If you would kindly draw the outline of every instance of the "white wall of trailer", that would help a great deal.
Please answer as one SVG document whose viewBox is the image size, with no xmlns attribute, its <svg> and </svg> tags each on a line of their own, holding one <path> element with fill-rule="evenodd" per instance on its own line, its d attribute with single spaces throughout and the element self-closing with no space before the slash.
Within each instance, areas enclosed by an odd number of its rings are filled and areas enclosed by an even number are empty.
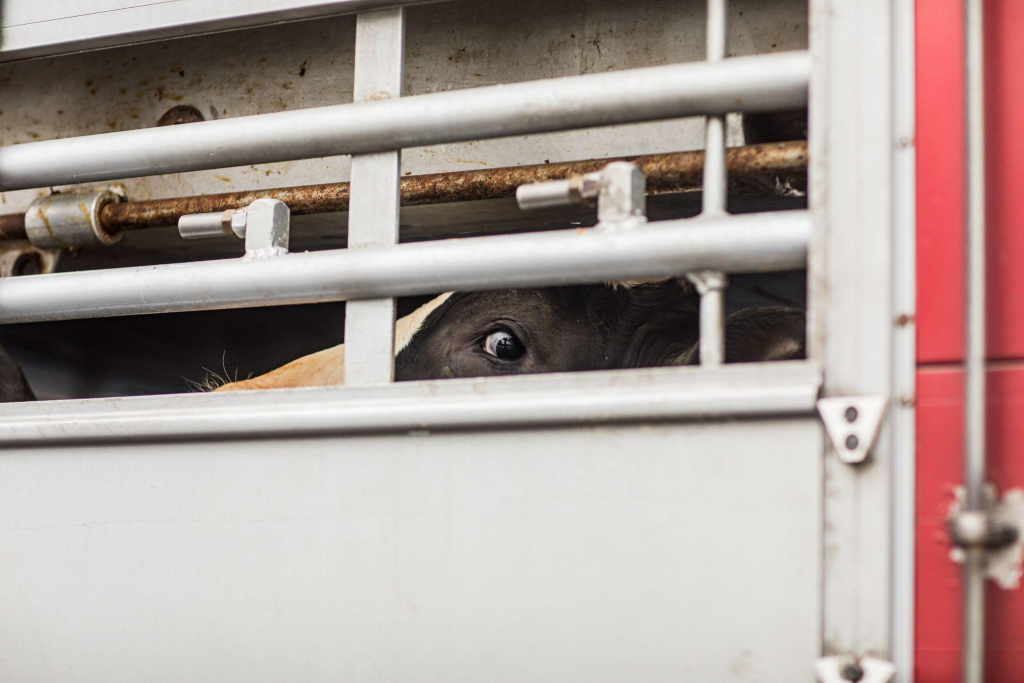
<svg viewBox="0 0 1024 683">
<path fill-rule="evenodd" d="M 729 1 L 729 56 L 807 48 L 810 34 L 811 210 L 799 215 L 798 257 L 808 250 L 811 359 L 799 362 L 391 384 L 314 389 L 44 402 L 0 406 L 0 681 L 251 680 L 681 680 L 812 681 L 814 661 L 827 655 L 895 661 L 899 681 L 910 681 L 905 557 L 892 546 L 894 515 L 905 509 L 912 407 L 901 404 L 901 420 L 887 424 L 869 462 L 854 466 L 840 462 L 815 412 L 818 396 L 894 396 L 909 349 L 895 341 L 895 312 L 912 314 L 912 301 L 894 293 L 894 274 L 913 258 L 901 239 L 908 188 L 897 170 L 893 63 L 905 36 L 894 32 L 891 2 L 815 0 L 800 2 Z M 110 14 L 132 18 L 119 33 L 48 38 L 7 20 L 29 10 L 20 0 L 4 0 L 0 74 L 2 146 L 149 127 L 174 104 L 192 104 L 213 120 L 352 101 L 356 17 L 342 14 L 252 28 L 249 16 L 228 32 L 217 7 L 188 4 L 188 21 L 169 21 L 166 8 L 110 4 Z M 497 1 L 410 5 L 405 12 L 405 95 L 705 60 L 705 2 Z M 720 146 L 700 118 L 452 143 L 402 150 L 402 173 L 421 173 Z M 351 158 L 342 156 L 127 179 L 129 197 L 143 199 L 349 179 Z M 88 286 L 120 275 L 81 272 L 59 282 L 76 283 L 71 317 L 107 314 L 110 302 Z M 122 253 L 159 263 L 173 235 L 127 235 Z M 315 3 L 255 2 L 276 21 L 324 9 Z M 19 307 L 48 290 L 28 275 L 0 297 Z M 45 188 L 2 192 L 3 211 L 20 211 Z M 484 278 L 470 262 L 434 274 L 437 279 Z M 390 272 L 368 295 L 396 297 L 402 283 Z M 109 253 L 64 268 L 85 271 L 112 265 Z M 717 217 L 725 228 L 784 219 Z M 70 10 L 37 20 L 67 31 Z M 306 223 L 312 235 L 331 234 L 331 218 Z M 709 249 L 708 264 L 730 264 L 720 243 Z M 196 280 L 221 289 L 206 263 Z M 514 276 L 495 272 L 494 287 Z M 621 249 L 607 259 L 623 268 Z M 371 320 L 367 334 L 386 336 Z"/>
</svg>

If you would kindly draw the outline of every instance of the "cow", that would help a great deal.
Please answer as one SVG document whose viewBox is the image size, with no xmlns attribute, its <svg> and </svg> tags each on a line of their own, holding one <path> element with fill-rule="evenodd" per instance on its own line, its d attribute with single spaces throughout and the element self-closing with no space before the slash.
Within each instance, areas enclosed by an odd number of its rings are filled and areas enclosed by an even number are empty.
<svg viewBox="0 0 1024 683">
<path fill-rule="evenodd" d="M 699 357 L 699 300 L 691 285 L 684 280 L 441 294 L 396 323 L 395 380 L 402 381 L 697 364 Z M 725 361 L 732 363 L 804 358 L 804 312 L 793 308 L 771 307 L 742 310 L 726 318 Z M 215 390 L 228 391 L 334 385 L 344 384 L 344 343 L 299 359 L 256 378 L 224 384 Z"/>
<path fill-rule="evenodd" d="M 18 364 L 4 349 L 0 347 L 0 403 L 31 401 L 37 400 L 35 396 L 27 382 L 22 370 Z"/>
</svg>

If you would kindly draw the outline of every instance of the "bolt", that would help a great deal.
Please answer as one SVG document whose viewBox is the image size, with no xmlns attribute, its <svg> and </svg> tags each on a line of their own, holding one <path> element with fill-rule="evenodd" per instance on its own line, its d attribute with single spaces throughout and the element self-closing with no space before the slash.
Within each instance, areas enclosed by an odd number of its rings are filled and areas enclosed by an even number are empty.
<svg viewBox="0 0 1024 683">
<path fill-rule="evenodd" d="M 842 679 L 853 682 L 860 681 L 864 678 L 863 668 L 856 662 L 852 662 L 845 665 L 841 673 Z"/>
<path fill-rule="evenodd" d="M 848 450 L 855 450 L 859 444 L 859 440 L 856 435 L 851 434 L 845 439 L 845 444 Z"/>
<path fill-rule="evenodd" d="M 851 406 L 846 409 L 845 413 L 845 417 L 848 422 L 851 423 L 855 422 L 858 417 L 858 410 L 853 406 Z"/>
</svg>

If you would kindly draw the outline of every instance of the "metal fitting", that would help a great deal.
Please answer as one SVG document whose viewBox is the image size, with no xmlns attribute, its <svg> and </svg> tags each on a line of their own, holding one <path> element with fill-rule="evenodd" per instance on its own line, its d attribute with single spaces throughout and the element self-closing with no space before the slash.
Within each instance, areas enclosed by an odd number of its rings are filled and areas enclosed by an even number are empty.
<svg viewBox="0 0 1024 683">
<path fill-rule="evenodd" d="M 645 204 L 646 178 L 635 164 L 628 162 L 612 162 L 600 171 L 562 180 L 523 185 L 517 188 L 516 195 L 518 205 L 523 211 L 578 205 L 598 205 L 598 228 L 613 228 L 617 229 L 637 227 L 646 223 Z"/>
<path fill-rule="evenodd" d="M 290 209 L 285 203 L 276 199 L 262 198 L 254 201 L 245 208 L 220 212 L 186 215 L 181 217 L 178 222 L 179 234 L 186 239 L 196 239 L 225 236 L 234 236 L 245 240 L 245 250 L 248 257 L 272 256 L 287 252 L 290 229 Z"/>
<path fill-rule="evenodd" d="M 1011 545 L 1017 541 L 1019 536 L 1019 530 L 1011 524 L 997 522 L 988 511 L 968 511 L 957 512 L 950 520 L 949 531 L 953 544 L 963 549 L 973 549 L 996 550 Z"/>
<path fill-rule="evenodd" d="M 122 201 L 123 195 L 113 189 L 107 189 L 82 193 L 54 194 L 33 200 L 25 215 L 25 227 L 28 239 L 38 249 L 76 249 L 93 246 L 114 244 L 121 239 L 122 233 L 111 233 L 104 228 L 99 214 L 105 205 Z"/>
<path fill-rule="evenodd" d="M 186 239 L 200 239 L 223 236 L 232 236 L 244 238 L 244 211 L 242 209 L 241 232 L 234 232 L 232 220 L 236 210 L 230 209 L 222 212 L 205 213 L 185 215 L 181 216 L 178 221 L 179 236 Z"/>
<path fill-rule="evenodd" d="M 520 209 L 526 211 L 577 205 L 595 205 L 598 199 L 601 183 L 601 172 L 595 172 L 566 179 L 521 185 L 516 189 L 516 198 Z"/>
</svg>

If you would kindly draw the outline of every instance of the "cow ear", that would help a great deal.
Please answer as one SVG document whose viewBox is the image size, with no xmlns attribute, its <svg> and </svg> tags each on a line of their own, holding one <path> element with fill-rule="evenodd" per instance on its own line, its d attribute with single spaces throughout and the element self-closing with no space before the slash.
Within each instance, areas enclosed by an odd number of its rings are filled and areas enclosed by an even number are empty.
<svg viewBox="0 0 1024 683">
<path fill-rule="evenodd" d="M 726 318 L 725 333 L 725 359 L 727 363 L 761 362 L 783 360 L 805 359 L 806 316 L 804 310 L 782 307 L 766 307 L 739 311 Z M 676 363 L 682 365 L 695 365 L 699 363 L 699 341 L 680 356 Z"/>
</svg>

